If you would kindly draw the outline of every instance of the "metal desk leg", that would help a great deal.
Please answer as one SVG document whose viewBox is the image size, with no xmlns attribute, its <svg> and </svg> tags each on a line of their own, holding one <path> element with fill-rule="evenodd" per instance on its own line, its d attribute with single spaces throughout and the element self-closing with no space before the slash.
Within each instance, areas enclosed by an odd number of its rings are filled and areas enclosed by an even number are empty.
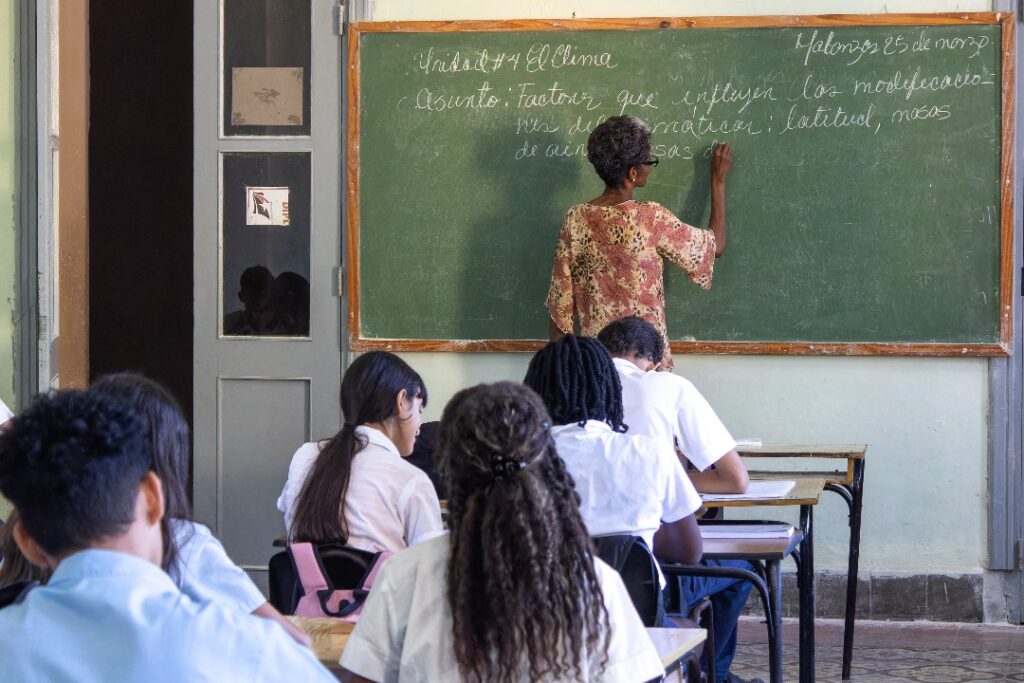
<svg viewBox="0 0 1024 683">
<path fill-rule="evenodd" d="M 800 683 L 814 683 L 815 679 L 815 622 L 815 596 L 812 527 L 813 527 L 813 506 L 803 505 L 800 510 L 800 525 L 803 536 L 801 545 L 799 568 L 800 616 L 799 620 L 800 640 Z"/>
<path fill-rule="evenodd" d="M 782 683 L 782 653 L 783 645 L 781 599 L 782 591 L 782 578 L 779 560 L 770 560 L 765 562 L 765 567 L 767 575 L 767 583 L 770 600 L 771 615 L 769 615 L 769 625 L 775 636 L 769 640 L 774 640 L 770 652 L 770 683 Z"/>
<path fill-rule="evenodd" d="M 702 670 L 699 659 L 693 651 L 686 654 L 680 667 L 680 671 L 683 671 L 686 683 L 700 683 Z"/>
<path fill-rule="evenodd" d="M 854 461 L 853 481 L 851 485 L 832 484 L 826 485 L 826 489 L 838 493 L 847 503 L 849 510 L 849 522 L 850 532 L 848 558 L 848 566 L 843 648 L 842 661 L 842 680 L 850 680 L 855 628 L 857 590 L 858 586 L 859 552 L 863 498 L 864 459 Z"/>
<path fill-rule="evenodd" d="M 854 462 L 854 482 L 852 486 L 852 501 L 850 513 L 850 544 L 848 560 L 848 575 L 842 668 L 842 680 L 849 680 L 851 676 L 851 668 L 855 625 L 856 603 L 858 583 L 859 557 L 863 496 L 863 482 L 865 461 L 861 459 Z"/>
</svg>

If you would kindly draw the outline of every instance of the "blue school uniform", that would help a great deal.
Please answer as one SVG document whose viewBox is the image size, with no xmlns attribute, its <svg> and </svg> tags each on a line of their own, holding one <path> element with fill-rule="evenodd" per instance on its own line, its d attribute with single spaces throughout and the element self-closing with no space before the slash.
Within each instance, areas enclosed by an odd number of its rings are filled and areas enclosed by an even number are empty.
<svg viewBox="0 0 1024 683">
<path fill-rule="evenodd" d="M 84 550 L 63 560 L 46 586 L 35 588 L 19 603 L 0 610 L 0 681 L 73 681 L 80 683 L 119 681 L 153 683 L 187 681 L 335 681 L 334 677 L 318 662 L 312 652 L 294 642 L 278 624 L 214 604 L 198 603 L 185 595 L 159 567 L 136 556 L 105 550 Z"/>
</svg>

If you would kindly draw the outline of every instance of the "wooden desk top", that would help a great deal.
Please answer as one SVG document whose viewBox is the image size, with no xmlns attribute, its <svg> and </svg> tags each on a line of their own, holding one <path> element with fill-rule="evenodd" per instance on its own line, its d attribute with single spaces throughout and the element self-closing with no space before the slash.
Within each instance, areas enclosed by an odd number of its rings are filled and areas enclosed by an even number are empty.
<svg viewBox="0 0 1024 683">
<path fill-rule="evenodd" d="M 312 648 L 318 658 L 324 665 L 333 670 L 337 670 L 339 666 L 339 661 L 350 634 L 354 628 L 354 624 L 331 618 L 311 618 L 292 616 L 286 616 L 287 619 L 310 636 L 313 641 Z"/>
<path fill-rule="evenodd" d="M 689 652 L 697 647 L 706 640 L 706 631 L 702 629 L 683 628 L 679 629 L 671 628 L 647 628 L 646 630 L 661 658 L 663 667 L 668 669 L 676 664 Z"/>
<path fill-rule="evenodd" d="M 802 540 L 802 533 L 796 529 L 789 538 L 703 538 L 703 557 L 710 559 L 732 559 L 781 560 L 789 556 Z"/>
<path fill-rule="evenodd" d="M 740 455 L 746 457 L 779 457 L 812 458 L 859 459 L 865 459 L 867 445 L 863 444 L 769 444 L 757 446 L 738 446 L 737 450 Z"/>
<path fill-rule="evenodd" d="M 739 498 L 728 500 L 715 500 L 705 501 L 704 505 L 708 508 L 734 507 L 773 506 L 793 506 L 814 505 L 818 503 L 826 482 L 826 478 L 816 477 L 815 478 L 797 479 L 793 490 L 785 496 L 774 498 Z"/>
<path fill-rule="evenodd" d="M 813 444 L 763 444 L 759 446 L 745 446 L 737 448 L 739 455 L 752 461 L 745 463 L 752 479 L 793 479 L 824 478 L 828 484 L 853 485 L 855 478 L 855 463 L 865 461 L 867 446 L 864 444 L 835 444 L 831 445 Z M 801 463 L 800 469 L 774 469 L 770 467 L 763 467 L 770 458 L 778 459 L 815 460 L 817 467 L 804 468 Z"/>
<path fill-rule="evenodd" d="M 331 618 L 309 618 L 290 616 L 286 618 L 313 638 L 313 649 L 318 659 L 329 668 L 337 670 L 340 658 L 354 625 Z M 667 668 L 678 662 L 686 653 L 700 645 L 706 638 L 706 632 L 702 629 L 682 629 L 648 628 L 646 630 L 662 660 L 663 666 Z"/>
</svg>

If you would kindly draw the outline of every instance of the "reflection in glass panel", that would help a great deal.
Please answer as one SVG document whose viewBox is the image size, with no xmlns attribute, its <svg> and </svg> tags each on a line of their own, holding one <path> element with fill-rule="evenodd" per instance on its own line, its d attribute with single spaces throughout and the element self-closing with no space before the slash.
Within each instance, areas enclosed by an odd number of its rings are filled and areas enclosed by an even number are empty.
<svg viewBox="0 0 1024 683">
<path fill-rule="evenodd" d="M 223 323 L 223 336 L 309 337 L 310 314 L 310 155 L 306 153 L 233 153 L 223 155 L 222 243 Z"/>
<path fill-rule="evenodd" d="M 223 0 L 224 25 L 223 124 L 225 135 L 288 135 L 301 136 L 310 134 L 311 2 L 307 0 Z"/>
</svg>

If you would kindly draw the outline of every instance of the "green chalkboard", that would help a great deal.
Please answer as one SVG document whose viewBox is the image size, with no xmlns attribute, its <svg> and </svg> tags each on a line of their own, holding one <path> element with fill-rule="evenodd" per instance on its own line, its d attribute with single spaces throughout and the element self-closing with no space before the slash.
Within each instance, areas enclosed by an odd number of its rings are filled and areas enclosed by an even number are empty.
<svg viewBox="0 0 1024 683">
<path fill-rule="evenodd" d="M 659 201 L 691 225 L 707 226 L 709 150 L 717 140 L 734 145 L 734 163 L 727 187 L 729 238 L 709 292 L 698 288 L 673 266 L 666 264 L 667 318 L 676 347 L 725 352 L 866 353 L 1003 353 L 1010 334 L 1001 307 L 1008 302 L 1006 252 L 1010 243 L 1009 165 L 1003 166 L 1004 112 L 1003 49 L 1008 22 L 989 13 L 958 19 L 918 16 L 869 21 L 866 17 L 746 20 L 768 25 L 688 27 L 684 20 L 625 22 L 474 24 L 357 24 L 350 37 L 350 330 L 353 348 L 440 349 L 526 349 L 547 335 L 546 295 L 556 238 L 566 209 L 601 194 L 602 184 L 585 158 L 587 134 L 602 118 L 624 112 L 647 120 L 660 164 L 636 199 Z"/>
</svg>

